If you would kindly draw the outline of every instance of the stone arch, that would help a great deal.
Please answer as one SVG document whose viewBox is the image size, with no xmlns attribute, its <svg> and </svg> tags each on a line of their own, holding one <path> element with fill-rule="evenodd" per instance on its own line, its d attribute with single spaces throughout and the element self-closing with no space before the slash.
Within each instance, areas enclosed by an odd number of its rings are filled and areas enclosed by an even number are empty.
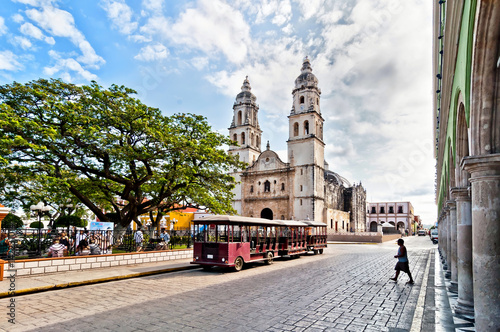
<svg viewBox="0 0 500 332">
<path fill-rule="evenodd" d="M 370 224 L 370 232 L 377 232 L 378 228 L 378 225 L 376 221 L 372 221 Z"/>
<path fill-rule="evenodd" d="M 477 4 L 478 12 L 476 18 L 476 23 L 475 36 L 473 48 L 472 70 L 471 80 L 472 84 L 471 91 L 471 96 L 470 123 L 472 143 L 471 151 L 472 155 L 480 155 L 500 153 L 500 134 L 498 130 L 500 126 L 500 101 L 499 97 L 500 91 L 500 69 L 497 64 L 498 60 L 498 51 L 500 48 L 500 16 L 500 3 L 496 1 L 479 0 Z"/>
<path fill-rule="evenodd" d="M 266 219 L 273 220 L 273 212 L 272 210 L 268 208 L 264 208 L 261 212 L 260 218 Z"/>
<path fill-rule="evenodd" d="M 242 125 L 242 111 L 239 111 L 238 114 L 238 120 L 237 125 Z"/>
<path fill-rule="evenodd" d="M 461 93 L 459 96 L 459 103 L 457 115 L 456 134 L 456 139 L 455 152 L 456 156 L 455 161 L 455 181 L 456 187 L 464 188 L 468 187 L 468 180 L 470 176 L 469 173 L 464 170 L 462 170 L 460 166 L 463 158 L 469 156 L 469 137 L 466 118 L 465 109 L 463 102 L 461 102 Z"/>
<path fill-rule="evenodd" d="M 404 232 L 405 228 L 406 230 L 405 223 L 400 221 L 400 222 L 397 223 L 397 229 L 399 230 L 403 230 Z"/>
<path fill-rule="evenodd" d="M 293 126 L 293 134 L 294 136 L 298 136 L 299 134 L 299 125 L 296 121 Z"/>
<path fill-rule="evenodd" d="M 245 145 L 246 144 L 245 133 L 242 133 L 241 135 L 241 139 L 242 145 Z"/>
<path fill-rule="evenodd" d="M 308 135 L 309 133 L 309 121 L 305 120 L 307 121 L 304 121 L 304 135 Z"/>
</svg>

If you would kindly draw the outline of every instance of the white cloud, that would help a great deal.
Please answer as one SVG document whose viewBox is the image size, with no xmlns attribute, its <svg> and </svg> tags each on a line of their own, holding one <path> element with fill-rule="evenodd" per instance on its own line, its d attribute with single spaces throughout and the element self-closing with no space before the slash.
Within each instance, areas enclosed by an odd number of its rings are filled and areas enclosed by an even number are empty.
<svg viewBox="0 0 500 332">
<path fill-rule="evenodd" d="M 20 23 L 24 21 L 24 17 L 18 13 L 17 13 L 12 16 L 12 20 L 17 23 Z"/>
<path fill-rule="evenodd" d="M 154 61 L 163 59 L 167 58 L 167 57 L 169 53 L 168 49 L 163 45 L 159 43 L 154 44 L 145 46 L 141 49 L 139 54 L 134 57 L 136 59 L 142 61 Z"/>
<path fill-rule="evenodd" d="M 39 40 L 43 40 L 47 43 L 51 45 L 55 45 L 55 42 L 54 38 L 45 36 L 41 30 L 32 24 L 30 23 L 24 23 L 20 28 L 21 33 L 25 34 L 26 35 Z"/>
<path fill-rule="evenodd" d="M 289 0 L 260 0 L 262 1 L 253 4 L 257 11 L 256 19 L 255 23 L 259 24 L 263 23 L 271 15 L 271 22 L 276 25 L 281 26 L 288 22 L 292 16 L 292 9 L 291 4 Z"/>
<path fill-rule="evenodd" d="M 50 6 L 45 6 L 40 9 L 42 10 L 32 9 L 26 11 L 27 16 L 45 30 L 55 36 L 69 38 L 71 42 L 81 50 L 82 54 L 78 59 L 82 63 L 93 68 L 98 68 L 101 64 L 105 63 L 104 59 L 96 54 L 95 51 L 85 37 L 76 27 L 73 17 L 69 12 Z"/>
<path fill-rule="evenodd" d="M 161 12 L 163 9 L 163 0 L 143 0 L 142 3 L 143 7 L 147 10 L 152 12 L 157 13 Z"/>
<path fill-rule="evenodd" d="M 122 0 L 106 0 L 103 4 L 103 8 L 107 13 L 108 18 L 112 21 L 114 27 L 123 34 L 129 35 L 137 29 L 139 23 L 132 21 L 133 13 L 130 7 Z"/>
<path fill-rule="evenodd" d="M 214 55 L 220 52 L 232 63 L 241 63 L 246 59 L 250 42 L 250 29 L 242 14 L 225 3 L 219 0 L 201 0 L 197 2 L 197 7 L 188 8 L 180 14 L 178 20 L 169 26 L 165 19 L 150 21 L 143 31 L 162 31 L 174 43 L 198 49 L 210 54 Z"/>
<path fill-rule="evenodd" d="M 55 60 L 56 64 L 51 67 L 45 67 L 44 72 L 46 75 L 51 76 L 58 74 L 62 79 L 66 81 L 71 82 L 73 79 L 69 72 L 70 71 L 74 72 L 84 79 L 88 81 L 97 80 L 98 77 L 90 72 L 84 69 L 78 61 L 72 58 L 62 58 L 59 53 L 52 50 L 48 54 Z"/>
<path fill-rule="evenodd" d="M 0 35 L 2 35 L 6 33 L 8 29 L 7 28 L 7 27 L 4 22 L 4 18 L 0 16 Z"/>
<path fill-rule="evenodd" d="M 196 57 L 191 59 L 191 63 L 195 68 L 199 70 L 203 70 L 205 68 L 209 65 L 209 59 L 206 57 Z"/>
<path fill-rule="evenodd" d="M 4 70 L 13 71 L 18 70 L 22 68 L 21 64 L 17 61 L 17 57 L 18 58 L 15 54 L 8 50 L 4 51 L 0 51 L 0 70 Z"/>
<path fill-rule="evenodd" d="M 18 45 L 25 50 L 31 48 L 32 46 L 32 44 L 29 39 L 26 38 L 21 36 L 15 36 L 13 39 L 14 44 Z"/>
</svg>

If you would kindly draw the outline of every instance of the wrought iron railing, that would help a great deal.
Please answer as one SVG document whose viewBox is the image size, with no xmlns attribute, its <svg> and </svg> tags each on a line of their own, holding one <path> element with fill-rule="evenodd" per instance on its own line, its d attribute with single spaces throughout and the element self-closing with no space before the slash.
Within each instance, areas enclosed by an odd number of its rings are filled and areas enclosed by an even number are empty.
<svg viewBox="0 0 500 332">
<path fill-rule="evenodd" d="M 17 259 L 26 258 L 39 258 L 46 257 L 49 248 L 53 243 L 54 240 L 57 236 L 61 242 L 67 246 L 67 255 L 71 256 L 80 254 L 79 245 L 95 243 L 94 248 L 97 247 L 93 254 L 110 254 L 114 252 L 133 252 L 137 250 L 137 244 L 134 239 L 136 231 L 128 230 L 123 233 L 120 233 L 109 230 L 69 230 L 69 234 L 66 229 L 20 229 L 16 230 L 4 229 L 0 233 L 5 233 L 10 244 L 10 252 L 0 252 L 0 258 L 6 259 L 8 255 Z M 153 250 L 158 250 L 171 249 L 178 246 L 186 246 L 188 249 L 193 244 L 192 234 L 189 229 L 182 229 L 178 230 L 167 231 L 170 238 L 168 245 L 162 245 L 162 241 L 159 233 L 155 230 L 143 230 L 143 243 L 142 250 L 146 251 Z"/>
</svg>

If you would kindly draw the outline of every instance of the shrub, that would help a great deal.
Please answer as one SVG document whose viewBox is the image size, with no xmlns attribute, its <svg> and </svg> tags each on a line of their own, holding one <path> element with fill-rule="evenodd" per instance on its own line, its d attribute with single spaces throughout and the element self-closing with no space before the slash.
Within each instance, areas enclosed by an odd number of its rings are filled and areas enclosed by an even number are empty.
<svg viewBox="0 0 500 332">
<path fill-rule="evenodd" d="M 62 216 L 55 220 L 54 227 L 67 227 L 68 225 L 78 227 L 85 227 L 87 226 L 87 222 L 86 220 L 82 220 L 81 218 L 74 215 L 64 215 L 66 216 Z"/>
<path fill-rule="evenodd" d="M 36 221 L 34 223 L 33 221 L 30 225 L 30 228 L 43 228 L 44 226 L 44 224 L 42 222 Z"/>
<path fill-rule="evenodd" d="M 9 213 L 2 221 L 1 228 L 4 229 L 15 229 L 23 227 L 23 222 L 20 217 L 17 216 L 11 213 Z"/>
</svg>

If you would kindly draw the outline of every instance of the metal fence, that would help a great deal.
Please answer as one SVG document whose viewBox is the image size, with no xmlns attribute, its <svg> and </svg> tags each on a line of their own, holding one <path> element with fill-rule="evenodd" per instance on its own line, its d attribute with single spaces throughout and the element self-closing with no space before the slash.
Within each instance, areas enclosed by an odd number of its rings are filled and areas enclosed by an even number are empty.
<svg viewBox="0 0 500 332">
<path fill-rule="evenodd" d="M 109 230 L 68 230 L 62 229 L 22 229 L 16 230 L 2 229 L 1 233 L 6 234 L 10 245 L 10 252 L 0 253 L 0 258 L 4 259 L 8 256 L 19 259 L 23 258 L 39 258 L 46 257 L 48 249 L 52 245 L 55 238 L 58 237 L 61 243 L 67 246 L 67 255 L 71 256 L 80 254 L 80 252 L 85 245 L 89 246 L 92 251 L 90 254 L 109 254 L 119 252 L 131 252 L 136 251 L 138 245 L 135 241 L 135 235 L 136 231 L 128 230 L 121 235 L 116 232 Z M 192 244 L 192 235 L 189 229 L 167 231 L 170 237 L 169 243 L 164 245 L 157 230 L 142 230 L 143 235 L 142 251 L 171 249 L 177 246 L 186 246 L 188 249 Z"/>
</svg>

